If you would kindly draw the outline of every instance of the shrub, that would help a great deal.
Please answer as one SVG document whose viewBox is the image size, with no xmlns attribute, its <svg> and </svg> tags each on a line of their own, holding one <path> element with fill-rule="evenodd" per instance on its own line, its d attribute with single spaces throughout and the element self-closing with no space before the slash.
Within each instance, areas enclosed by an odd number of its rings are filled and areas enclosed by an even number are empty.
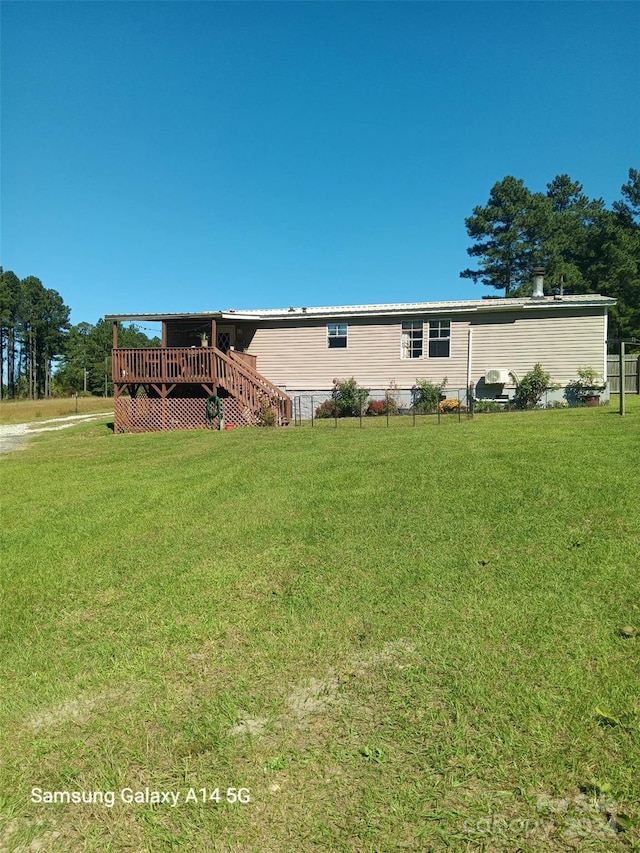
<svg viewBox="0 0 640 853">
<path fill-rule="evenodd" d="M 474 412 L 479 413 L 493 413 L 498 412 L 502 410 L 501 404 L 493 400 L 479 400 L 474 403 Z"/>
<path fill-rule="evenodd" d="M 593 396 L 597 396 L 606 389 L 606 384 L 602 381 L 603 376 L 592 368 L 578 368 L 578 379 L 568 384 L 565 390 L 565 396 L 568 402 L 572 404 L 583 403 L 587 397 Z"/>
<path fill-rule="evenodd" d="M 454 412 L 458 413 L 459 409 L 465 410 L 465 406 L 461 406 L 460 401 L 456 398 L 446 398 L 448 399 L 441 400 L 438 407 L 441 413 L 449 413 Z"/>
<path fill-rule="evenodd" d="M 440 401 L 443 390 L 447 382 L 446 376 L 439 385 L 431 383 L 426 380 L 417 380 L 411 390 L 412 398 L 412 406 L 419 412 L 434 411 L 437 407 Z"/>
<path fill-rule="evenodd" d="M 536 407 L 545 393 L 550 390 L 556 390 L 558 386 L 553 384 L 551 380 L 550 374 L 544 371 L 540 363 L 537 363 L 531 371 L 523 376 L 517 386 L 514 398 L 514 403 L 517 409 L 532 409 Z"/>
<path fill-rule="evenodd" d="M 331 399 L 322 402 L 315 410 L 315 417 L 320 418 L 332 418 L 336 417 L 337 409 L 335 401 Z"/>
<path fill-rule="evenodd" d="M 257 418 L 257 425 L 260 427 L 272 427 L 276 425 L 277 421 L 277 412 L 269 400 L 265 400 L 261 403 Z"/>
<path fill-rule="evenodd" d="M 387 389 L 385 392 L 384 400 L 385 406 L 384 414 L 397 414 L 399 409 L 399 400 L 400 390 L 394 380 L 391 380 Z"/>
<path fill-rule="evenodd" d="M 354 376 L 347 380 L 342 380 L 334 379 L 334 385 L 332 393 L 332 398 L 336 405 L 338 417 L 359 417 L 365 407 L 369 393 L 369 389 L 361 388 L 357 383 Z"/>
<path fill-rule="evenodd" d="M 366 413 L 369 416 L 374 416 L 385 415 L 387 411 L 386 403 L 385 400 L 370 400 Z"/>
<path fill-rule="evenodd" d="M 398 400 L 399 390 L 393 381 L 385 392 L 384 399 L 370 401 L 367 409 L 366 414 L 370 416 L 389 415 L 394 415 L 398 414 L 399 408 L 399 402 Z"/>
</svg>

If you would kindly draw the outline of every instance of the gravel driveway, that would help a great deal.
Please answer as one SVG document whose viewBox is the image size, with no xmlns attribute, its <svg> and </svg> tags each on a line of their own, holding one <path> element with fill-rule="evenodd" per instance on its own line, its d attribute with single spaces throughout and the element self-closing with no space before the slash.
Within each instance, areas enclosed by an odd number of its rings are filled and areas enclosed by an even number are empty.
<svg viewBox="0 0 640 853">
<path fill-rule="evenodd" d="M 26 423 L 0 425 L 0 454 L 23 448 L 29 436 L 42 432 L 58 430 L 81 423 L 108 417 L 108 413 L 86 415 L 74 415 L 65 417 Z"/>
</svg>

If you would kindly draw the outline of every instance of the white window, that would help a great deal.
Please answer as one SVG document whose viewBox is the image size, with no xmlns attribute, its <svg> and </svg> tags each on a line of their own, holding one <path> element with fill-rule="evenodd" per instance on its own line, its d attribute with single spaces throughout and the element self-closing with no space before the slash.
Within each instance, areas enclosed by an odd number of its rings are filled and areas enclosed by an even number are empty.
<svg viewBox="0 0 640 853">
<path fill-rule="evenodd" d="M 405 359 L 423 358 L 423 322 L 402 322 L 401 353 L 401 357 Z"/>
<path fill-rule="evenodd" d="M 347 324 L 339 323 L 327 324 L 327 342 L 328 348 L 347 348 Z"/>
<path fill-rule="evenodd" d="M 429 348 L 428 352 L 429 358 L 448 358 L 450 355 L 451 329 L 451 325 L 449 320 L 431 320 L 429 323 Z"/>
</svg>

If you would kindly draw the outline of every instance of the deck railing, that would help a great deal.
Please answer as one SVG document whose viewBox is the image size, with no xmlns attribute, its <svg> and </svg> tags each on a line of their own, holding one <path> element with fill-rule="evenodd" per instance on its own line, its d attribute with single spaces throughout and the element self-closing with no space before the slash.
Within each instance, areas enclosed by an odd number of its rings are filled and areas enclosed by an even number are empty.
<svg viewBox="0 0 640 853">
<path fill-rule="evenodd" d="M 168 348 L 150 348 L 116 349 L 112 351 L 112 375 L 114 383 L 121 385 L 134 384 L 193 384 L 206 383 L 222 387 L 256 414 L 265 403 L 277 409 L 279 422 L 289 422 L 291 418 L 291 401 L 288 396 L 255 370 L 248 361 L 232 351 L 226 354 L 214 347 L 187 348 L 172 347 Z"/>
<path fill-rule="evenodd" d="M 148 348 L 116 349 L 112 351 L 112 371 L 113 381 L 117 383 L 195 383 L 215 381 L 215 349 L 207 347 L 193 348 L 183 347 L 161 348 Z"/>
</svg>

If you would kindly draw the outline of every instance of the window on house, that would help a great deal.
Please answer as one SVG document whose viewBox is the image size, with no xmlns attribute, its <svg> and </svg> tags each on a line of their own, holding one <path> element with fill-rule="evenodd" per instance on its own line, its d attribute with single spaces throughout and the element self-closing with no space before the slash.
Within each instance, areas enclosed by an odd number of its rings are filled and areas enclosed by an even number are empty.
<svg viewBox="0 0 640 853">
<path fill-rule="evenodd" d="M 405 359 L 422 358 L 423 354 L 423 322 L 402 322 L 401 352 L 401 357 Z"/>
<path fill-rule="evenodd" d="M 450 356 L 451 329 L 449 320 L 433 320 L 429 322 L 429 358 L 444 358 Z"/>
<path fill-rule="evenodd" d="M 226 332 L 218 332 L 217 337 L 217 348 L 226 354 L 230 350 L 231 346 L 231 338 L 230 333 Z"/>
<path fill-rule="evenodd" d="M 327 324 L 327 340 L 328 348 L 347 348 L 347 324 L 337 323 L 335 324 Z"/>
</svg>

